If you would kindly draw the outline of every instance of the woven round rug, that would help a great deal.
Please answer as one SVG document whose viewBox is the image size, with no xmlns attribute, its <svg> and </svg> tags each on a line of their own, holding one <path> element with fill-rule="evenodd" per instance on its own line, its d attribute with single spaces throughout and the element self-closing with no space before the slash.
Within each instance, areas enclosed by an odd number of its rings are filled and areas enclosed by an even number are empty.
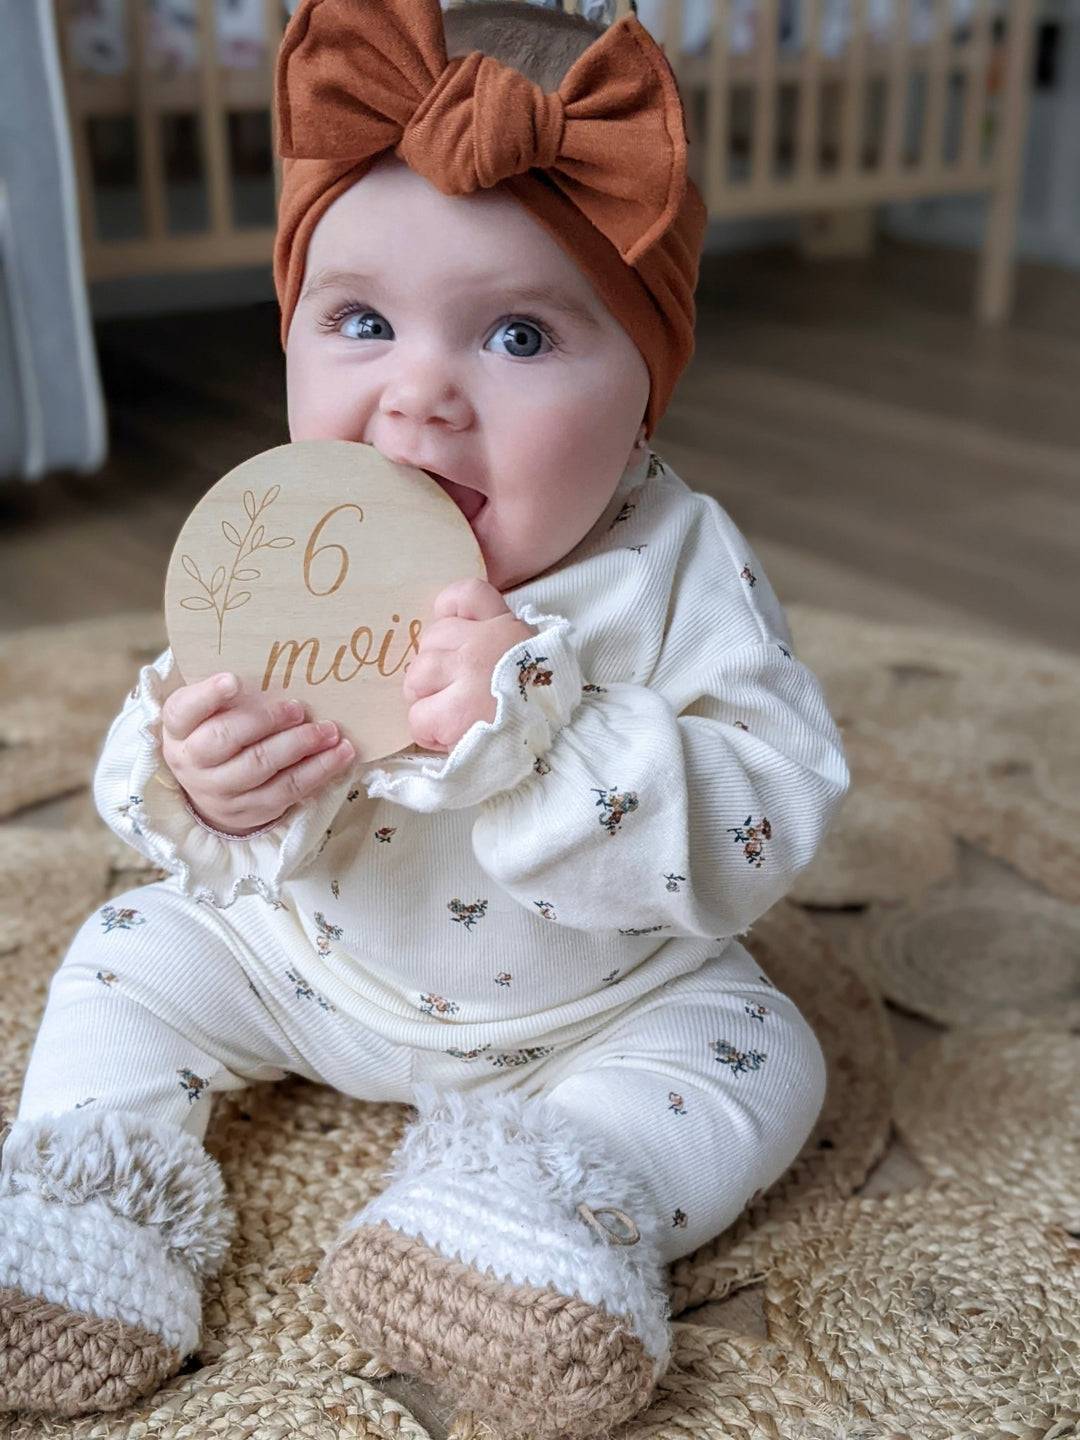
<svg viewBox="0 0 1080 1440">
<path fill-rule="evenodd" d="M 742 1286 L 755 1283 L 767 1273 L 775 1246 L 785 1233 L 785 1223 L 819 1199 L 849 1196 L 861 1185 L 886 1147 L 897 1064 L 896 1046 L 879 997 L 856 972 L 841 964 L 809 916 L 791 902 L 781 902 L 753 926 L 743 941 L 776 986 L 791 997 L 814 1030 L 825 1054 L 828 1073 L 827 1096 L 818 1122 L 793 1165 L 770 1189 L 755 1198 L 741 1217 L 720 1236 L 671 1268 L 672 1313 L 721 1299 Z"/>
<path fill-rule="evenodd" d="M 838 1403 L 850 1405 L 866 1418 L 921 1440 L 978 1438 L 1072 1436 L 1080 1419 L 1080 1309 L 1075 1302 L 1080 1273 L 1080 1243 L 1058 1228 L 1049 1228 L 991 1198 L 948 1188 L 830 1204 L 802 1216 L 777 1256 L 766 1285 L 765 1310 L 770 1339 Z"/>
<path fill-rule="evenodd" d="M 1001 1202 L 1038 1220 L 1080 1231 L 1080 1035 L 1047 1032 L 1040 1024 L 985 1034 L 948 1033 L 923 1046 L 902 1073 L 895 1096 L 894 1120 L 902 1137 L 933 1179 L 1000 1196 Z"/>
<path fill-rule="evenodd" d="M 801 1272 L 808 1249 L 838 1257 L 827 1311 L 864 1316 L 872 1336 L 890 1259 L 926 1223 L 942 1273 L 970 1266 L 969 1209 L 938 1210 L 931 1191 L 875 1238 L 848 1242 L 854 1214 L 844 1204 L 887 1159 L 898 1060 L 881 993 L 893 989 L 870 947 L 869 928 L 948 892 L 1006 893 L 1005 878 L 968 873 L 975 846 L 1011 862 L 1024 891 L 1072 899 L 1078 830 L 1065 784 L 1048 809 L 1033 775 L 1044 725 L 1052 760 L 1069 753 L 1060 707 L 1075 690 L 1076 664 L 1053 658 L 1036 688 L 1031 734 L 1013 721 L 1034 660 L 1022 651 L 852 621 L 818 612 L 795 611 L 800 652 L 840 694 L 856 780 L 853 805 L 794 894 L 754 925 L 745 942 L 770 978 L 799 1004 L 822 1043 L 830 1074 L 825 1108 L 797 1161 L 725 1234 L 671 1269 L 672 1309 L 692 1323 L 696 1309 L 740 1291 L 735 1307 Z M 183 1371 L 143 1405 L 109 1416 L 67 1422 L 0 1416 L 0 1438 L 90 1440 L 322 1440 L 444 1436 L 447 1407 L 423 1406 L 400 1378 L 381 1378 L 328 1316 L 314 1278 L 325 1244 L 376 1188 L 409 1113 L 404 1107 L 365 1105 L 295 1079 L 220 1098 L 208 1136 L 239 1214 L 240 1237 L 207 1295 L 203 1343 Z M 114 895 L 159 875 L 94 819 L 86 788 L 105 731 L 138 671 L 163 645 L 159 616 L 147 615 L 0 636 L 0 815 L 85 787 L 65 803 L 69 831 L 0 826 L 0 1107 L 11 1116 L 50 974 L 82 918 Z M 626 1429 L 625 1440 L 759 1440 L 873 1440 L 885 1436 L 935 1440 L 946 1432 L 907 1424 L 939 1395 L 935 1373 L 923 1374 L 919 1334 L 892 1319 L 894 1371 L 875 1360 L 861 1390 L 835 1355 L 864 1367 L 865 1331 L 837 1341 L 832 1320 L 797 1343 L 780 1328 L 772 1300 L 768 1340 L 696 1323 L 677 1324 L 675 1361 L 651 1408 Z M 976 1134 L 969 1149 L 992 1156 L 960 1165 L 968 1199 L 1006 1217 L 1043 1214 Z M 1031 1104 L 1062 1112 L 1069 1076 L 1038 1084 L 1039 1040 L 1031 1036 L 1028 1055 L 1009 1050 L 1007 1067 L 1016 1091 L 1032 1089 Z M 986 1431 L 970 1426 L 956 1435 L 1055 1440 L 1073 1432 L 1010 1420 L 995 1399 Z M 945 1130 L 985 1079 L 956 1062 L 936 1099 Z M 923 946 L 920 973 L 928 993 L 938 993 L 956 958 Z M 1017 1300 L 997 1313 L 1006 1343 L 1019 1353 L 1027 1314 Z M 505 1440 L 463 1414 L 452 1425 L 459 1440 Z M 1075 1182 L 1036 1147 L 1031 1166 L 1046 1165 L 1054 1193 Z M 989 1255 L 1014 1219 L 986 1223 Z M 1021 1376 L 1017 1416 L 1036 1416 Z M 934 752 L 910 754 L 913 729 Z M 988 683 L 971 699 L 981 657 Z M 999 846 L 1005 815 L 1017 832 Z M 974 758 L 955 755 L 960 744 L 977 746 Z M 975 989 L 979 961 L 965 960 Z M 994 763 L 982 764 L 980 734 Z M 1012 1374 L 995 1351 L 996 1373 Z"/>
<path fill-rule="evenodd" d="M 163 618 L 152 613 L 139 613 L 100 620 L 30 629 L 0 636 L 0 818 L 29 805 L 87 785 L 107 728 L 138 675 L 139 668 L 154 659 L 165 646 Z"/>
<path fill-rule="evenodd" d="M 1080 904 L 1080 731 L 1075 718 L 1080 709 L 1080 659 L 1016 642 L 963 636 L 937 629 L 886 624 L 795 605 L 788 610 L 799 657 L 819 676 L 844 736 L 856 788 L 919 806 L 909 831 L 936 850 L 938 835 L 958 836 L 1007 862 L 1052 893 Z M 866 894 L 851 899 L 902 898 L 912 891 L 905 872 L 890 868 L 894 857 L 886 848 L 872 870 L 864 863 Z M 825 880 L 819 903 L 829 903 L 831 841 L 827 840 L 814 872 Z M 836 831 L 837 860 L 848 844 L 842 827 Z M 799 898 L 818 900 L 803 884 Z"/>
</svg>

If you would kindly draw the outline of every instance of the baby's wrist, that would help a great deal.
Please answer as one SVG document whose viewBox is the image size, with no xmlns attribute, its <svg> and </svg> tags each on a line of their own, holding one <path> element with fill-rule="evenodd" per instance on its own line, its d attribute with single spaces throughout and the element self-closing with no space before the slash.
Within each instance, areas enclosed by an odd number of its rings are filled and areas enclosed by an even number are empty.
<svg viewBox="0 0 1080 1440">
<path fill-rule="evenodd" d="M 199 825 L 203 829 L 219 838 L 227 840 L 243 840 L 255 838 L 269 832 L 280 824 L 285 812 L 272 821 L 260 827 L 241 831 L 223 829 L 212 823 L 198 811 L 185 791 L 181 790 L 186 809 Z"/>
</svg>

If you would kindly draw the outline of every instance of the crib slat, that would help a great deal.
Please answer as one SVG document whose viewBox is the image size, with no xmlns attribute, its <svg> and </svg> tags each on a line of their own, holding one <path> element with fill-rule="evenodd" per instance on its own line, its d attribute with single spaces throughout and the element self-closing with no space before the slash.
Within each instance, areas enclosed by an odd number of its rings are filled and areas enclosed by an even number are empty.
<svg viewBox="0 0 1080 1440">
<path fill-rule="evenodd" d="M 161 137 L 160 113 L 153 99 L 154 75 L 149 66 L 146 0 L 131 0 L 128 10 L 130 52 L 135 76 L 137 145 L 139 184 L 143 212 L 145 235 L 151 242 L 163 239 L 167 232 L 164 184 L 164 158 Z"/>
<path fill-rule="evenodd" d="M 277 138 L 274 81 L 277 56 L 283 33 L 281 0 L 265 0 L 264 7 L 269 103 L 272 143 L 271 147 L 274 178 L 275 212 L 280 195 L 282 178 L 282 162 L 277 150 Z"/>
<path fill-rule="evenodd" d="M 805 48 L 799 69 L 799 95 L 797 125 L 797 178 L 799 183 L 809 184 L 818 171 L 819 157 L 821 107 L 821 59 L 820 44 L 821 22 L 824 0 L 804 0 L 807 21 Z"/>
<path fill-rule="evenodd" d="M 841 172 L 848 176 L 857 173 L 860 168 L 865 115 L 867 21 L 866 0 L 850 0 L 850 31 L 848 39 L 848 60 L 844 82 L 840 166 Z"/>
<path fill-rule="evenodd" d="M 990 0 L 976 0 L 971 26 L 971 34 L 967 44 L 967 60 L 962 127 L 958 167 L 961 171 L 974 174 L 983 169 L 982 144 L 982 128 L 985 111 L 990 52 Z"/>
<path fill-rule="evenodd" d="M 909 70 L 910 0 L 893 0 L 889 47 L 889 67 L 887 81 L 887 96 L 882 168 L 883 173 L 890 177 L 899 176 L 903 168 Z"/>
<path fill-rule="evenodd" d="M 951 44 L 951 8 L 948 0 L 933 0 L 933 31 L 930 48 L 928 76 L 928 89 L 921 152 L 921 166 L 927 174 L 935 174 L 943 168 L 944 130 Z"/>
<path fill-rule="evenodd" d="M 707 94 L 705 177 L 705 198 L 709 211 L 719 210 L 728 187 L 729 114 L 728 69 L 728 0 L 713 0 L 712 37 L 708 55 L 709 67 Z"/>
<path fill-rule="evenodd" d="M 203 143 L 206 160 L 211 233 L 220 239 L 231 232 L 229 193 L 229 164 L 226 140 L 226 122 L 221 71 L 218 55 L 214 0 L 197 0 L 202 112 Z"/>
<path fill-rule="evenodd" d="M 755 69 L 754 114 L 752 144 L 752 185 L 759 190 L 766 190 L 773 183 L 777 97 L 776 64 L 777 60 L 778 0 L 758 0 L 757 64 Z"/>
</svg>

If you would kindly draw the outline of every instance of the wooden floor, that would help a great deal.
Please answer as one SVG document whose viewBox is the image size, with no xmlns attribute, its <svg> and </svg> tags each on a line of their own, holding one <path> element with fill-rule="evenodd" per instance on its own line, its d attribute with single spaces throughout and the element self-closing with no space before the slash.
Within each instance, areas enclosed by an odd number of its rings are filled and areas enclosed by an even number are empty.
<svg viewBox="0 0 1080 1440">
<path fill-rule="evenodd" d="M 1080 645 L 1080 276 L 1029 267 L 1021 271 L 1015 321 L 1005 332 L 980 331 L 969 318 L 973 265 L 966 255 L 884 244 L 871 261 L 808 264 L 785 252 L 708 259 L 702 273 L 697 354 L 661 427 L 656 446 L 691 485 L 716 495 L 748 535 L 780 597 L 877 617 L 1020 635 L 1077 653 Z M 97 333 L 112 432 L 107 466 L 95 476 L 54 476 L 35 486 L 0 481 L 0 630 L 159 605 L 171 543 L 197 498 L 229 468 L 254 453 L 286 440 L 282 360 L 273 305 L 104 322 Z"/>
</svg>

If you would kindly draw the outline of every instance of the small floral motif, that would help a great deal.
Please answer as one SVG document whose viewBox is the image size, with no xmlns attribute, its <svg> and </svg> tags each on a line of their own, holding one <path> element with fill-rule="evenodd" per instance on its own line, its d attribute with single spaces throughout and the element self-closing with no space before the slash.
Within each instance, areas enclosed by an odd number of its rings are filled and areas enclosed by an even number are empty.
<svg viewBox="0 0 1080 1440">
<path fill-rule="evenodd" d="M 685 1212 L 681 1208 L 675 1210 L 672 1221 L 672 1228 L 680 1228 L 685 1229 L 687 1226 L 688 1218 Z"/>
<path fill-rule="evenodd" d="M 501 986 L 509 986 L 512 981 L 512 975 L 508 972 L 503 972 L 495 977 L 495 983 Z"/>
<path fill-rule="evenodd" d="M 533 769 L 537 775 L 544 776 L 551 772 L 551 767 L 547 760 L 538 755 L 534 760 Z"/>
<path fill-rule="evenodd" d="M 541 669 L 547 662 L 547 657 L 541 656 L 533 657 L 530 651 L 525 650 L 518 663 L 518 687 L 522 699 L 528 699 L 527 687 L 547 687 L 552 684 L 553 672 L 549 669 Z"/>
<path fill-rule="evenodd" d="M 383 827 L 375 832 L 375 837 L 377 842 L 387 844 L 391 843 L 397 827 Z"/>
<path fill-rule="evenodd" d="M 547 920 L 555 922 L 557 918 L 553 907 L 550 901 L 536 901 L 532 903 L 538 909 L 541 916 Z"/>
<path fill-rule="evenodd" d="M 668 1096 L 670 1110 L 677 1115 L 683 1115 L 687 1114 L 684 1102 L 683 1097 L 676 1092 L 672 1091 Z"/>
<path fill-rule="evenodd" d="M 326 955 L 330 953 L 331 941 L 340 941 L 343 937 L 343 931 L 341 927 L 328 922 L 322 913 L 317 911 L 314 915 L 314 921 L 320 932 L 316 939 L 317 948 L 321 954 Z"/>
<path fill-rule="evenodd" d="M 488 1057 L 491 1064 L 498 1069 L 511 1069 L 523 1066 L 552 1053 L 554 1049 L 552 1045 L 526 1048 L 494 1055 Z"/>
<path fill-rule="evenodd" d="M 143 833 L 134 812 L 142 806 L 142 796 L 133 795 L 128 797 L 128 802 L 118 807 L 118 813 L 129 821 L 134 835 L 141 836 Z M 133 694 L 137 694 L 137 690 Z"/>
<path fill-rule="evenodd" d="M 118 908 L 108 904 L 100 911 L 104 924 L 104 932 L 108 933 L 118 929 L 129 930 L 146 923 L 146 918 L 142 913 L 131 907 L 122 907 Z"/>
<path fill-rule="evenodd" d="M 666 872 L 663 876 L 666 882 L 665 889 L 670 892 L 679 892 L 681 887 L 681 883 L 685 883 L 687 877 Z"/>
<path fill-rule="evenodd" d="M 352 788 L 347 795 L 347 801 L 350 803 L 354 802 L 361 794 L 361 790 L 358 788 Z"/>
<path fill-rule="evenodd" d="M 670 928 L 664 924 L 658 924 L 648 927 L 628 927 L 619 929 L 619 934 L 625 936 L 642 936 L 652 934 Z"/>
<path fill-rule="evenodd" d="M 331 828 L 327 828 L 316 852 L 316 858 L 322 854 L 332 835 L 332 826 Z"/>
<path fill-rule="evenodd" d="M 420 1004 L 418 1008 L 424 1013 L 429 1015 L 433 1014 L 451 1016 L 458 1013 L 460 1007 L 458 1003 L 433 994 L 427 995 L 422 994 L 420 998 Z"/>
<path fill-rule="evenodd" d="M 611 984 L 615 982 L 621 973 L 621 969 L 617 967 L 611 971 L 608 975 L 602 978 L 602 984 Z"/>
<path fill-rule="evenodd" d="M 727 832 L 734 835 L 736 843 L 742 843 L 744 847 L 743 852 L 748 864 L 755 868 L 762 868 L 765 858 L 764 843 L 772 838 L 772 825 L 765 816 L 755 825 L 751 823 L 752 817 L 748 816 L 741 827 L 727 827 Z"/>
<path fill-rule="evenodd" d="M 711 1043 L 710 1047 L 715 1053 L 718 1061 L 731 1067 L 733 1073 L 737 1074 L 760 1070 L 767 1058 L 767 1054 L 753 1050 L 741 1053 L 727 1041 L 718 1040 Z"/>
<path fill-rule="evenodd" d="M 629 551 L 639 555 L 648 547 L 647 543 L 638 543 L 640 544 L 624 547 Z"/>
<path fill-rule="evenodd" d="M 757 584 L 757 578 L 750 569 L 747 563 L 740 573 L 740 577 L 747 583 L 751 589 Z"/>
<path fill-rule="evenodd" d="M 445 1053 L 455 1058 L 468 1062 L 476 1059 L 483 1055 L 490 1047 L 484 1046 L 466 1052 L 459 1049 L 451 1048 L 446 1050 Z"/>
<path fill-rule="evenodd" d="M 285 973 L 290 982 L 294 985 L 297 999 L 303 999 L 312 1000 L 327 1012 L 335 1012 L 336 1007 L 312 987 L 302 975 L 294 968 L 289 968 Z"/>
<path fill-rule="evenodd" d="M 785 658 L 790 659 L 792 658 L 792 652 L 781 643 L 777 642 L 779 650 L 783 654 Z"/>
<path fill-rule="evenodd" d="M 664 471 L 664 464 L 658 455 L 654 452 L 650 452 L 649 464 L 647 474 L 647 478 L 651 480 L 655 478 Z"/>
<path fill-rule="evenodd" d="M 335 899 L 340 899 L 340 887 L 338 879 L 331 880 L 331 892 Z"/>
<path fill-rule="evenodd" d="M 614 529 L 618 524 L 627 521 L 633 513 L 636 508 L 636 502 L 627 501 L 623 503 L 621 508 L 609 527 L 609 531 Z"/>
<path fill-rule="evenodd" d="M 77 1110 L 96 1102 L 96 1097 L 88 1097 L 81 1102 L 77 1102 L 73 1108 Z"/>
<path fill-rule="evenodd" d="M 598 796 L 597 805 L 603 812 L 598 819 L 600 825 L 608 831 L 609 835 L 614 836 L 624 817 L 638 808 L 639 802 L 636 792 L 630 791 L 620 793 L 613 789 L 609 791 L 592 786 L 592 792 Z"/>
<path fill-rule="evenodd" d="M 585 683 L 582 688 L 583 694 L 603 694 L 608 693 L 606 687 L 593 683 Z"/>
<path fill-rule="evenodd" d="M 734 727 L 739 729 L 744 732 L 748 732 L 749 728 L 747 724 L 739 719 L 733 722 Z"/>
<path fill-rule="evenodd" d="M 179 1083 L 187 1096 L 189 1103 L 193 1103 L 200 1098 L 204 1090 L 209 1089 L 209 1081 L 201 1078 L 188 1068 L 181 1068 L 176 1072 L 181 1077 Z"/>
<path fill-rule="evenodd" d="M 108 988 L 117 983 L 118 979 L 117 975 L 112 972 L 108 972 L 99 970 L 96 974 L 96 978 Z"/>
<path fill-rule="evenodd" d="M 744 1008 L 747 1015 L 751 1018 L 764 1023 L 765 1016 L 770 1013 L 766 1007 L 759 1003 L 744 1002 Z"/>
<path fill-rule="evenodd" d="M 447 902 L 447 907 L 452 913 L 452 923 L 462 923 L 466 929 L 471 931 L 478 921 L 485 917 L 488 903 L 487 899 L 479 899 L 470 905 L 458 899 Z"/>
</svg>

